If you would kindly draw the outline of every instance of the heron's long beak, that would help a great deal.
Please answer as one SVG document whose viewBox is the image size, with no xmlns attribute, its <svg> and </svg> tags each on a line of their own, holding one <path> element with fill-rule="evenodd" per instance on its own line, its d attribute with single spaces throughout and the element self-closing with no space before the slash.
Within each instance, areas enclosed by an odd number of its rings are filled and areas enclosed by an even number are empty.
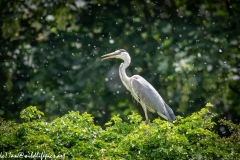
<svg viewBox="0 0 240 160">
<path fill-rule="evenodd" d="M 115 58 L 118 54 L 118 52 L 111 52 L 113 53 L 106 54 L 100 57 L 102 57 L 102 60 L 110 59 L 111 58 Z"/>
</svg>

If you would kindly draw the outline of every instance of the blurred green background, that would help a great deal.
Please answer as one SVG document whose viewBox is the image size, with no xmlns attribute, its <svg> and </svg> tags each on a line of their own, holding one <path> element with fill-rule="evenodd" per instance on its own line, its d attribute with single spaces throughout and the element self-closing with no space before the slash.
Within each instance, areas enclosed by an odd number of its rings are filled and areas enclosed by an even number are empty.
<svg viewBox="0 0 240 160">
<path fill-rule="evenodd" d="M 35 105 L 44 112 L 49 120 L 65 114 L 72 110 L 91 113 L 94 118 L 96 124 L 103 125 L 114 115 L 118 114 L 125 120 L 132 111 L 137 111 L 143 115 L 142 109 L 123 86 L 118 75 L 118 70 L 121 60 L 112 59 L 107 61 L 101 61 L 101 55 L 120 49 L 126 49 L 132 57 L 132 62 L 127 71 L 129 76 L 139 74 L 151 83 L 174 111 L 176 115 L 187 116 L 194 112 L 199 111 L 208 101 L 214 105 L 213 111 L 219 114 L 219 118 L 229 119 L 239 124 L 240 109 L 240 2 L 224 0 L 216 1 L 167 0 L 159 1 L 141 0 L 137 1 L 103 0 L 72 0 L 68 1 L 54 0 L 37 0 L 15 1 L 1 0 L 0 5 L 1 18 L 0 57 L 0 116 L 8 120 L 18 120 L 20 111 L 30 105 Z M 149 114 L 150 119 L 157 118 L 156 114 Z M 218 131 L 223 131 L 220 126 Z"/>
</svg>

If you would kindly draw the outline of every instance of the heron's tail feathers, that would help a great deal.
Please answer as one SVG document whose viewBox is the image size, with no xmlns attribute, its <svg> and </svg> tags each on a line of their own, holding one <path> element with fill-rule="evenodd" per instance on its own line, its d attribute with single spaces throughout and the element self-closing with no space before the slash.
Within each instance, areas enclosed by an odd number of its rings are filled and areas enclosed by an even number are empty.
<svg viewBox="0 0 240 160">
<path fill-rule="evenodd" d="M 169 119 L 167 119 L 171 122 L 173 122 L 176 118 L 172 109 L 164 102 L 165 108 L 166 106 L 167 114 L 169 115 Z"/>
</svg>

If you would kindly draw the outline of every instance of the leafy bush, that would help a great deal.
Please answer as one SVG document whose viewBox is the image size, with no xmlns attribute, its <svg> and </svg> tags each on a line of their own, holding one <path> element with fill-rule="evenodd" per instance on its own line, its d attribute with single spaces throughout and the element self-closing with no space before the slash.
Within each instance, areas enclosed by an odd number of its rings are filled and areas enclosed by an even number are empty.
<svg viewBox="0 0 240 160">
<path fill-rule="evenodd" d="M 231 137 L 221 137 L 212 130 L 215 124 L 211 119 L 216 115 L 211 113 L 208 108 L 204 108 L 188 117 L 184 118 L 178 116 L 174 124 L 165 121 L 160 119 L 156 119 L 148 125 L 146 125 L 139 114 L 133 113 L 128 116 L 129 122 L 123 122 L 119 116 L 113 116 L 110 121 L 105 124 L 105 129 L 94 124 L 93 117 L 87 113 L 80 114 L 72 111 L 65 115 L 50 122 L 46 122 L 42 117 L 43 113 L 37 110 L 36 107 L 30 106 L 21 112 L 21 117 L 25 122 L 21 123 L 17 123 L 0 119 L 1 126 L 0 129 L 0 145 L 1 157 L 6 156 L 25 156 L 25 158 L 31 158 L 28 156 L 45 156 L 46 158 L 85 159 L 240 159 L 240 126 L 225 120 L 220 120 L 221 125 L 226 125 L 231 133 Z"/>
</svg>

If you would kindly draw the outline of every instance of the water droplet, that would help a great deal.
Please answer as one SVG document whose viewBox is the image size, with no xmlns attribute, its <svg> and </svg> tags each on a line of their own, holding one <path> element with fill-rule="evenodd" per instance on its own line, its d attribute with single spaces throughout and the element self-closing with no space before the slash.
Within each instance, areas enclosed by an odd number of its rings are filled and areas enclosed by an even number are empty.
<svg viewBox="0 0 240 160">
<path fill-rule="evenodd" d="M 109 41 L 110 44 L 113 44 L 114 42 L 113 38 L 112 40 L 111 38 Z"/>
</svg>

